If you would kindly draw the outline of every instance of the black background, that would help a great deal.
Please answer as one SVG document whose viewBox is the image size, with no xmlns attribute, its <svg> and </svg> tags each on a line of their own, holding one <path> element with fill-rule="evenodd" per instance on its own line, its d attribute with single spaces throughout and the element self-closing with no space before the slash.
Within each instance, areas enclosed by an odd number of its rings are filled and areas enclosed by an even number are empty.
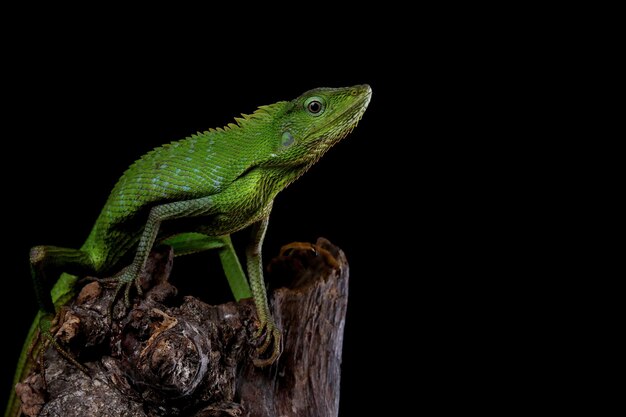
<svg viewBox="0 0 626 417">
<path fill-rule="evenodd" d="M 256 48 L 263 58 L 255 59 L 239 48 L 171 52 L 137 43 L 118 51 L 104 40 L 97 52 L 44 39 L 16 52 L 5 87 L 6 123 L 2 164 L 4 225 L 2 314 L 5 353 L 0 378 L 0 404 L 8 393 L 15 359 L 37 308 L 28 273 L 28 249 L 37 244 L 80 247 L 116 180 L 131 162 L 154 147 L 227 122 L 262 105 L 294 98 L 309 88 L 369 83 L 374 91 L 370 106 L 356 130 L 327 154 L 314 168 L 276 198 L 264 249 L 266 262 L 286 243 L 326 237 L 346 251 L 351 270 L 349 307 L 345 333 L 340 416 L 358 415 L 358 410 L 387 413 L 418 403 L 442 408 L 486 400 L 491 394 L 466 392 L 488 373 L 497 380 L 501 370 L 485 365 L 498 355 L 498 346 L 484 346 L 485 324 L 493 312 L 482 301 L 494 282 L 485 278 L 500 271 L 498 257 L 509 220 L 498 214 L 509 202 L 500 198 L 506 185 L 492 174 L 502 159 L 491 160 L 497 124 L 485 122 L 486 112 L 499 112 L 489 100 L 497 101 L 500 91 L 484 89 L 483 76 L 474 71 L 476 57 L 469 47 L 423 43 L 405 45 L 401 54 L 393 48 L 354 48 L 358 38 L 350 38 L 350 42 L 293 57 L 280 50 Z M 175 274 L 207 267 L 206 259 L 201 256 L 177 259 Z M 202 296 L 211 299 L 211 286 L 225 285 L 208 278 Z M 408 380 L 399 382 L 398 373 Z"/>
</svg>

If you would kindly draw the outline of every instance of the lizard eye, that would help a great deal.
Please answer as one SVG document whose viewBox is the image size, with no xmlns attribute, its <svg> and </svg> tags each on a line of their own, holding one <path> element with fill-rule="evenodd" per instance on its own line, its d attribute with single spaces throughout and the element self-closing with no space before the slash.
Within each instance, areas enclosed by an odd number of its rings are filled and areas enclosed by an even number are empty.
<svg viewBox="0 0 626 417">
<path fill-rule="evenodd" d="M 311 101 L 308 105 L 308 107 L 307 107 L 309 111 L 310 112 L 315 114 L 320 112 L 322 107 L 320 102 L 318 101 Z"/>
<path fill-rule="evenodd" d="M 324 110 L 324 105 L 321 99 L 317 97 L 311 97 L 305 101 L 305 106 L 307 110 L 311 115 L 316 116 L 321 114 Z"/>
</svg>

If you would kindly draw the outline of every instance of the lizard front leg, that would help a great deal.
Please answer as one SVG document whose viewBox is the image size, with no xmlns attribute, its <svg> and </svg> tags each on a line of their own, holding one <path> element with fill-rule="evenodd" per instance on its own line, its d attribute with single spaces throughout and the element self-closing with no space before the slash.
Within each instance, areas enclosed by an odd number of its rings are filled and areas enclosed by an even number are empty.
<svg viewBox="0 0 626 417">
<path fill-rule="evenodd" d="M 184 233 L 165 239 L 161 243 L 173 246 L 176 255 L 183 255 L 211 249 L 218 249 L 224 271 L 236 300 L 253 297 L 260 324 L 257 338 L 263 338 L 257 351 L 258 357 L 254 360 L 255 366 L 266 366 L 272 364 L 280 354 L 281 348 L 281 334 L 275 325 L 270 313 L 263 276 L 261 249 L 268 223 L 268 216 L 252 226 L 252 238 L 246 250 L 247 267 L 250 285 L 249 287 L 229 236 L 209 236 L 199 233 Z M 271 354 L 266 358 L 261 358 L 270 347 L 272 346 Z"/>
<path fill-rule="evenodd" d="M 149 254 L 153 246 L 159 230 L 161 223 L 166 220 L 170 220 L 180 218 L 210 215 L 214 209 L 213 198 L 209 196 L 191 200 L 180 201 L 154 206 L 151 210 L 139 241 L 135 257 L 131 264 L 120 276 L 116 277 L 118 284 L 115 299 L 123 287 L 125 287 L 125 304 L 127 307 L 131 304 L 129 300 L 130 288 L 134 282 L 138 292 L 141 296 L 142 292 L 138 278 L 140 273 L 144 268 Z"/>
<path fill-rule="evenodd" d="M 263 337 L 261 344 L 257 350 L 257 357 L 254 361 L 255 366 L 262 367 L 270 365 L 275 362 L 280 355 L 282 350 L 281 337 L 281 332 L 276 326 L 270 312 L 264 280 L 263 274 L 261 250 L 269 220 L 269 215 L 252 225 L 252 237 L 246 251 L 247 267 L 250 284 L 260 324 L 256 337 Z M 262 357 L 272 345 L 270 356 L 266 358 Z"/>
</svg>

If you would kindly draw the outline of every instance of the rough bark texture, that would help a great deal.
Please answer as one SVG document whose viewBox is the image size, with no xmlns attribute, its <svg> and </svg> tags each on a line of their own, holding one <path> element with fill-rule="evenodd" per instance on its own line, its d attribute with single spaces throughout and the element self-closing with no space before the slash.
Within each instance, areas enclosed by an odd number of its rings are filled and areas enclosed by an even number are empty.
<svg viewBox="0 0 626 417">
<path fill-rule="evenodd" d="M 136 297 L 132 309 L 127 314 L 120 303 L 115 304 L 111 326 L 107 317 L 114 291 L 96 281 L 86 285 L 73 304 L 62 312 L 56 336 L 89 370 L 90 375 L 84 374 L 51 348 L 45 352 L 45 382 L 38 370 L 16 387 L 27 416 L 112 416 L 135 417 L 160 416 L 229 417 L 240 416 L 259 417 L 308 416 L 331 417 L 338 415 L 341 356 L 348 287 L 348 265 L 343 253 L 323 238 L 315 244 L 290 244 L 270 263 L 268 275 L 274 287 L 280 287 L 272 293 L 273 316 L 283 332 L 284 350 L 277 363 L 265 369 L 254 368 L 251 360 L 255 350 L 256 315 L 251 301 L 210 306 L 189 295 L 179 300 L 175 297 L 177 290 L 168 282 L 173 256 L 169 247 L 154 251 L 142 279 L 144 297 Z"/>
</svg>

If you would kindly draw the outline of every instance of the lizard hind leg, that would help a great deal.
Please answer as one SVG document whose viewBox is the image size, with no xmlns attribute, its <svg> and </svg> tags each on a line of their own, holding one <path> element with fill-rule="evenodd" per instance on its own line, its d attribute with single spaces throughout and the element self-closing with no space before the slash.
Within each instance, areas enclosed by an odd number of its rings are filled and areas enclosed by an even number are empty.
<svg viewBox="0 0 626 417">
<path fill-rule="evenodd" d="M 29 349 L 29 356 L 34 363 L 37 363 L 40 371 L 45 389 L 47 389 L 47 385 L 45 373 L 45 353 L 48 348 L 52 347 L 66 360 L 84 373 L 89 376 L 88 368 L 76 360 L 74 356 L 62 347 L 55 338 L 54 334 L 62 325 L 62 311 L 55 317 L 48 314 L 42 315 L 39 319 L 39 328 L 35 337 Z"/>
<path fill-rule="evenodd" d="M 176 256 L 180 256 L 193 253 L 209 250 L 218 250 L 223 269 L 234 297 L 238 302 L 239 300 L 252 297 L 252 293 L 245 274 L 236 253 L 229 235 L 221 236 L 212 236 L 194 232 L 179 234 L 168 238 L 160 243 L 172 246 Z"/>
<path fill-rule="evenodd" d="M 95 274 L 97 269 L 91 256 L 86 252 L 82 250 L 50 246 L 34 246 L 30 252 L 30 261 L 31 275 L 40 309 L 51 314 L 55 313 L 55 308 L 68 302 L 73 295 L 77 277 L 74 275 Z M 50 281 L 51 272 L 65 272 L 53 285 Z"/>
<path fill-rule="evenodd" d="M 16 382 L 22 381 L 29 369 L 28 362 L 39 363 L 43 367 L 43 356 L 47 348 L 51 346 L 64 358 L 82 371 L 87 373 L 87 368 L 80 364 L 73 355 L 63 348 L 52 334 L 56 331 L 55 318 L 59 318 L 56 310 L 70 301 L 74 294 L 74 288 L 77 278 L 74 274 L 96 273 L 96 267 L 89 253 L 81 250 L 51 246 L 34 246 L 30 252 L 30 261 L 31 275 L 40 309 L 33 328 L 29 336 L 32 341 L 23 351 L 18 364 L 15 377 Z M 52 272 L 64 272 L 51 288 L 50 276 L 57 275 Z M 44 376 L 44 368 L 40 370 Z"/>
</svg>

